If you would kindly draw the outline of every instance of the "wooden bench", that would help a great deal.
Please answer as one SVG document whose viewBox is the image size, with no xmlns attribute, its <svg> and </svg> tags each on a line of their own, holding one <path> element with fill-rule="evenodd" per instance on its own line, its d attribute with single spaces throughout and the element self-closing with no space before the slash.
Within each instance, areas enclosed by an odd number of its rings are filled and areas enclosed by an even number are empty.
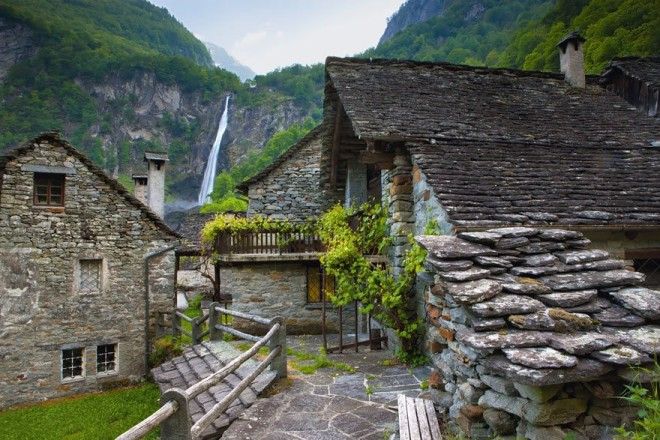
<svg viewBox="0 0 660 440">
<path fill-rule="evenodd" d="M 442 440 L 437 416 L 433 404 L 430 400 L 415 398 L 411 398 L 401 394 L 398 397 L 398 410 L 399 422 L 400 440 Z"/>
</svg>

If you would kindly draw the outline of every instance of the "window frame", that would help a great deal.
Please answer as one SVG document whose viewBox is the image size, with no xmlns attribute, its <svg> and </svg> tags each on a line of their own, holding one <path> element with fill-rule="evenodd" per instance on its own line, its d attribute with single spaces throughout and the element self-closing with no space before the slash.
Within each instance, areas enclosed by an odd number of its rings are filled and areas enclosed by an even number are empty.
<svg viewBox="0 0 660 440">
<path fill-rule="evenodd" d="M 105 344 L 98 344 L 96 347 L 96 374 L 102 376 L 118 374 L 118 343 L 107 343 Z M 99 363 L 99 349 L 102 347 L 112 347 L 112 360 L 108 362 L 107 358 L 103 361 Z M 106 370 L 100 371 L 98 365 L 112 363 L 114 367 L 110 370 Z M 103 353 L 107 356 L 108 352 Z"/>
<path fill-rule="evenodd" d="M 103 275 L 104 273 L 104 262 L 103 258 L 98 258 L 90 257 L 88 258 L 80 258 L 77 260 L 76 275 L 76 291 L 83 295 L 92 295 L 99 294 L 103 291 L 104 281 Z M 89 262 L 95 262 L 98 268 L 97 275 L 97 284 L 95 289 L 89 289 L 83 288 L 83 268 Z"/>
<path fill-rule="evenodd" d="M 65 206 L 66 180 L 66 174 L 62 173 L 49 173 L 35 172 L 33 176 L 33 199 L 32 197 L 33 206 L 40 207 L 56 207 L 61 208 Z M 61 199 L 59 203 L 53 203 L 51 202 L 53 183 L 56 179 L 62 185 L 56 185 L 61 188 L 59 197 Z M 46 191 L 46 202 L 42 204 L 39 200 L 38 188 L 44 186 L 43 180 L 45 181 Z"/>
<path fill-rule="evenodd" d="M 60 350 L 60 377 L 62 382 L 72 382 L 82 380 L 84 380 L 86 376 L 86 358 L 85 360 L 86 351 L 84 346 L 72 346 L 74 347 L 62 348 Z M 80 356 L 71 356 L 71 360 L 80 358 L 80 370 L 81 374 L 73 376 L 65 376 L 65 368 L 73 370 L 74 366 L 69 367 L 65 367 L 65 352 L 68 351 L 75 352 L 73 351 L 80 350 Z"/>
<path fill-rule="evenodd" d="M 320 264 L 309 264 L 305 266 L 305 278 L 306 296 L 305 301 L 306 305 L 314 306 L 315 305 L 320 305 L 324 302 L 329 305 L 330 302 L 327 297 L 328 287 L 330 287 L 330 291 L 333 293 L 336 287 L 334 278 L 324 273 Z M 319 297 L 318 301 L 310 301 L 310 272 L 313 270 L 319 277 Z"/>
</svg>

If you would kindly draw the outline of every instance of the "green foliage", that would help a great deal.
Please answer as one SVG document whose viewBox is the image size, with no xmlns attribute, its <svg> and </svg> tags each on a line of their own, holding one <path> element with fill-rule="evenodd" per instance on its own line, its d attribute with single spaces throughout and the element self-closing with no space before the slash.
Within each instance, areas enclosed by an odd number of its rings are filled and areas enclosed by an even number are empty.
<svg viewBox="0 0 660 440">
<path fill-rule="evenodd" d="M 199 212 L 203 214 L 216 213 L 220 214 L 222 213 L 233 212 L 237 213 L 247 211 L 248 207 L 248 198 L 231 194 L 220 199 L 220 200 L 205 204 L 201 206 Z"/>
<path fill-rule="evenodd" d="M 203 243 L 209 245 L 215 242 L 216 238 L 223 234 L 228 234 L 233 235 L 250 232 L 269 232 L 292 233 L 310 233 L 316 231 L 316 224 L 312 221 L 301 223 L 295 223 L 285 220 L 275 220 L 265 217 L 260 216 L 244 217 L 239 217 L 221 214 L 215 217 L 215 219 L 207 222 L 202 230 L 201 235 Z"/>
<path fill-rule="evenodd" d="M 657 440 L 660 433 L 660 363 L 656 362 L 652 368 L 639 368 L 637 373 L 647 376 L 651 378 L 649 387 L 645 387 L 638 383 L 627 386 L 627 393 L 623 398 L 631 404 L 635 406 L 639 407 L 638 416 L 639 418 L 633 422 L 633 425 L 630 430 L 625 427 L 618 428 L 617 431 L 620 439 L 645 440 Z"/>
<path fill-rule="evenodd" d="M 257 151 L 253 151 L 242 161 L 227 171 L 223 171 L 215 178 L 214 185 L 214 189 L 211 195 L 211 199 L 215 202 L 219 202 L 225 197 L 234 195 L 236 184 L 250 178 L 275 161 L 280 155 L 284 154 L 287 150 L 301 139 L 316 125 L 316 121 L 308 117 L 303 123 L 293 124 L 289 127 L 276 133 L 271 137 L 262 150 Z"/>
<path fill-rule="evenodd" d="M 99 393 L 81 395 L 70 398 L 59 399 L 33 405 L 0 412 L 0 438 L 21 440 L 40 439 L 81 440 L 86 439 L 111 440 L 151 414 L 160 407 L 159 400 L 160 393 L 156 384 L 146 383 L 138 386 Z M 147 439 L 157 439 L 159 434 L 157 429 L 145 438 Z"/>
<path fill-rule="evenodd" d="M 330 300 L 337 305 L 346 305 L 357 300 L 361 305 L 360 313 L 369 313 L 382 323 L 392 329 L 401 341 L 402 350 L 398 355 L 402 361 L 415 364 L 423 363 L 424 357 L 420 354 L 417 339 L 422 328 L 422 323 L 410 306 L 411 290 L 416 278 L 417 272 L 421 269 L 425 254 L 422 248 L 413 244 L 404 258 L 404 270 L 396 277 L 386 268 L 374 264 L 364 255 L 384 253 L 391 240 L 388 235 L 386 208 L 379 204 L 366 204 L 357 208 L 346 209 L 339 205 L 334 206 L 319 219 L 319 234 L 327 250 L 320 260 L 327 273 L 335 277 L 336 289 Z"/>
<path fill-rule="evenodd" d="M 150 367 L 154 367 L 182 354 L 183 350 L 183 342 L 177 338 L 170 335 L 167 335 L 155 340 L 151 353 L 149 355 L 149 363 Z"/>
<path fill-rule="evenodd" d="M 454 63 L 477 65 L 493 64 L 498 58 L 499 51 L 506 46 L 513 36 L 516 29 L 525 24 L 540 19 L 553 4 L 553 0 L 512 0 L 504 2 L 497 0 L 480 1 L 486 9 L 482 17 L 473 21 L 467 21 L 466 17 L 473 6 L 472 2 L 450 2 L 442 15 L 409 27 L 377 47 L 364 52 L 364 56 L 404 59 L 413 59 L 423 61 L 446 61 Z"/>
<path fill-rule="evenodd" d="M 465 21 L 466 14 L 472 6 L 472 2 L 454 2 L 448 5 L 442 16 L 409 27 L 378 47 L 367 51 L 363 56 L 438 61 L 467 64 L 554 71 L 559 69 L 557 42 L 569 31 L 579 29 L 587 39 L 585 46 L 585 65 L 588 73 L 599 74 L 612 58 L 627 55 L 648 56 L 660 53 L 660 33 L 656 32 L 660 24 L 657 0 L 515 0 L 504 2 L 490 0 L 481 2 L 486 8 L 483 17 L 473 22 Z"/>
</svg>

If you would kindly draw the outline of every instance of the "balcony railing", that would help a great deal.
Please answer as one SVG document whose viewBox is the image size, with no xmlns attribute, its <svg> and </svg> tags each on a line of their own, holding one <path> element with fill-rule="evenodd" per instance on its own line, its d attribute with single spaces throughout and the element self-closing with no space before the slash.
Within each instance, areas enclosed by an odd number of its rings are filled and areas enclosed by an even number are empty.
<svg viewBox="0 0 660 440">
<path fill-rule="evenodd" d="M 319 236 L 315 233 L 252 232 L 242 232 L 240 233 L 225 233 L 218 235 L 215 244 L 215 251 L 219 254 L 257 254 L 276 255 L 296 253 L 318 253 L 323 251 L 323 246 Z"/>
</svg>

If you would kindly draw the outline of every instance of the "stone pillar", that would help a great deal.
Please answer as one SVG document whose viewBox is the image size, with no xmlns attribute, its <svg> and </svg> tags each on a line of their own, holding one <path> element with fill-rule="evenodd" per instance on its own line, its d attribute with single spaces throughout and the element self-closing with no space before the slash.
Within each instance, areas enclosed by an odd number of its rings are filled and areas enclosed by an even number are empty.
<svg viewBox="0 0 660 440">
<path fill-rule="evenodd" d="M 397 152 L 394 161 L 395 168 L 389 171 L 388 176 L 390 180 L 389 193 L 389 213 L 392 223 L 390 229 L 391 236 L 393 237 L 392 256 L 392 267 L 394 275 L 397 276 L 401 273 L 402 269 L 403 258 L 406 252 L 411 247 L 407 236 L 413 232 L 414 222 L 413 206 L 412 183 L 412 168 L 408 155 L 402 152 Z"/>
<path fill-rule="evenodd" d="M 349 161 L 347 164 L 347 173 L 345 195 L 345 207 L 358 206 L 366 202 L 368 198 L 368 194 L 367 165 L 355 161 Z"/>
<path fill-rule="evenodd" d="M 152 211 L 162 218 L 164 215 L 164 203 L 165 181 L 165 166 L 168 161 L 168 157 L 166 153 L 145 152 L 145 161 L 147 162 L 148 166 L 147 196 L 148 204 Z"/>
<path fill-rule="evenodd" d="M 148 179 L 147 175 L 139 175 L 133 174 L 132 178 L 134 182 L 134 196 L 145 205 L 148 205 L 147 187 L 148 183 Z"/>
</svg>

